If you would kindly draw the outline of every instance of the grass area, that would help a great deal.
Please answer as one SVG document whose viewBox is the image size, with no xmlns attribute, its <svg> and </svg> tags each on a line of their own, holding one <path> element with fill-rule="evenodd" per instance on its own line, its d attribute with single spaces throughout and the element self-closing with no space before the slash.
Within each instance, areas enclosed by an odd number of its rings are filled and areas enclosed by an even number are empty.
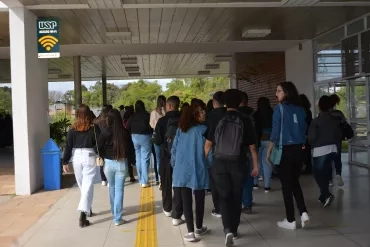
<svg viewBox="0 0 370 247">
<path fill-rule="evenodd" d="M 348 151 L 348 141 L 342 141 L 342 153 L 347 153 Z"/>
</svg>

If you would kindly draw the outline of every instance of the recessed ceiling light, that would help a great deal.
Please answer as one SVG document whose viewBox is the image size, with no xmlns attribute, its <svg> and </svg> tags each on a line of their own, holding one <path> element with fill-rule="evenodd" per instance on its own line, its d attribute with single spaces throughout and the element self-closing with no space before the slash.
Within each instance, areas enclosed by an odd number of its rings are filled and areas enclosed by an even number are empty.
<svg viewBox="0 0 370 247">
<path fill-rule="evenodd" d="M 60 69 L 50 68 L 52 69 L 48 69 L 48 73 L 51 74 L 60 74 L 62 72 L 61 69 Z"/>
<path fill-rule="evenodd" d="M 245 38 L 260 38 L 265 37 L 271 33 L 271 29 L 244 29 L 242 33 L 242 37 Z"/>
<path fill-rule="evenodd" d="M 135 67 L 125 67 L 125 70 L 128 72 L 132 72 L 139 71 L 139 67 L 137 66 L 133 66 Z"/>
<path fill-rule="evenodd" d="M 215 62 L 228 62 L 232 60 L 232 56 L 230 55 L 216 55 L 214 59 Z"/>
<path fill-rule="evenodd" d="M 124 64 L 135 64 L 136 66 L 137 62 L 137 57 L 122 57 L 121 59 L 121 63 Z"/>
<path fill-rule="evenodd" d="M 209 75 L 210 73 L 210 71 L 208 70 L 204 71 L 198 71 L 198 75 Z"/>
<path fill-rule="evenodd" d="M 217 69 L 221 68 L 220 67 L 220 64 L 206 64 L 205 67 L 206 70 Z"/>
<path fill-rule="evenodd" d="M 140 77 L 141 75 L 141 73 L 139 72 L 135 72 L 131 73 L 129 73 L 127 74 L 131 77 Z"/>
<path fill-rule="evenodd" d="M 106 32 L 106 36 L 109 38 L 122 37 L 131 37 L 131 32 L 128 30 L 124 30 L 126 31 L 114 32 Z"/>
</svg>

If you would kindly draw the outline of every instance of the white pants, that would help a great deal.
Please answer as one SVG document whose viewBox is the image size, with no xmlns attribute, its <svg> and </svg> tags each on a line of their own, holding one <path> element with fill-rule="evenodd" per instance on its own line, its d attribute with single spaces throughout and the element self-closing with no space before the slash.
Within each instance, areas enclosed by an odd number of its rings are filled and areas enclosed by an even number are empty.
<svg viewBox="0 0 370 247">
<path fill-rule="evenodd" d="M 75 176 L 76 180 L 81 192 L 81 196 L 78 208 L 78 211 L 89 213 L 91 209 L 92 205 L 94 189 L 94 183 L 96 175 L 98 171 L 96 164 L 96 155 L 93 149 L 74 149 L 73 154 L 72 162 Z"/>
</svg>

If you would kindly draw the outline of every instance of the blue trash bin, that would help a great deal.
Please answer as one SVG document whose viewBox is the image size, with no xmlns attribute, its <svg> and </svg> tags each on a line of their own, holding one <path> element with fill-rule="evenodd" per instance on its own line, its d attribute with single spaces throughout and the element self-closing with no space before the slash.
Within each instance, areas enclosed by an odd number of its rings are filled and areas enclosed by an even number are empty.
<svg viewBox="0 0 370 247">
<path fill-rule="evenodd" d="M 51 139 L 49 139 L 41 151 L 44 181 L 44 190 L 48 191 L 55 190 L 60 190 L 61 188 L 61 160 L 60 162 L 61 156 L 61 151 L 57 144 Z"/>
</svg>

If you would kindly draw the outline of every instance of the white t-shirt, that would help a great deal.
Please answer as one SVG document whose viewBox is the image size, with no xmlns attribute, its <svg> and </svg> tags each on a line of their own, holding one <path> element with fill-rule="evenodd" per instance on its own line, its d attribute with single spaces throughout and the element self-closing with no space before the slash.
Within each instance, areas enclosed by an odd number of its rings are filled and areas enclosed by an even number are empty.
<svg viewBox="0 0 370 247">
<path fill-rule="evenodd" d="M 318 157 L 326 155 L 332 153 L 337 153 L 337 146 L 334 144 L 330 145 L 328 145 L 320 147 L 317 147 L 313 149 L 313 157 Z"/>
<path fill-rule="evenodd" d="M 163 108 L 162 107 L 162 112 L 161 114 L 156 111 L 158 110 L 153 110 L 150 115 L 150 125 L 152 129 L 155 129 L 155 127 L 158 121 L 161 117 L 165 116 L 165 112 Z"/>
</svg>

